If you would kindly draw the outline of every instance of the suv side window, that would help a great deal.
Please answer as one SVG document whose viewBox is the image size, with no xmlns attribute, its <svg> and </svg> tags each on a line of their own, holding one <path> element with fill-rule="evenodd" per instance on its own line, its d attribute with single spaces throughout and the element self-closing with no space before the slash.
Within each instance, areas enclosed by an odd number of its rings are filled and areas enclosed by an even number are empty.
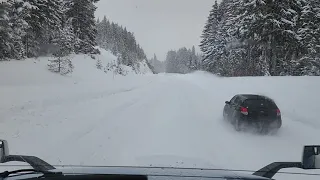
<svg viewBox="0 0 320 180">
<path fill-rule="evenodd" d="M 241 103 L 241 99 L 242 98 L 238 97 L 236 98 L 234 103 L 237 105 L 240 105 Z"/>
<path fill-rule="evenodd" d="M 237 97 L 238 96 L 234 96 L 230 101 L 231 104 L 235 103 L 235 101 Z"/>
</svg>

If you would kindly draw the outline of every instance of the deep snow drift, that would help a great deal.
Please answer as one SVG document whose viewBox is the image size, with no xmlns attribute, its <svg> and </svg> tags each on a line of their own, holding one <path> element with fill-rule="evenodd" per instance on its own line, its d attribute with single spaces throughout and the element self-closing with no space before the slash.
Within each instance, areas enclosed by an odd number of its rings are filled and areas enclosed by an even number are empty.
<svg viewBox="0 0 320 180">
<path fill-rule="evenodd" d="M 0 92 L 3 96 L 0 106 L 0 137 L 9 141 L 11 153 L 20 154 L 35 155 L 54 165 L 122 165 L 204 167 L 249 170 L 255 171 L 268 164 L 275 161 L 300 161 L 303 144 L 320 144 L 320 122 L 318 118 L 320 82 L 318 77 L 262 77 L 240 78 L 219 78 L 203 72 L 198 72 L 186 75 L 171 74 L 119 76 L 107 75 L 95 68 L 94 63 L 87 63 L 93 60 L 88 58 L 80 60 L 73 76 L 69 77 L 62 77 L 34 67 L 40 65 L 22 62 L 8 62 L 0 65 Z M 262 136 L 245 133 L 237 133 L 227 124 L 222 121 L 222 111 L 225 101 L 230 99 L 235 93 L 258 93 L 265 94 L 275 99 L 280 108 L 283 118 L 283 127 L 277 135 Z M 318 176 L 286 175 L 281 174 L 274 177 L 278 179 L 318 179 Z M 282 171 L 299 172 L 307 172 L 302 170 L 291 169 Z M 320 173 L 319 171 L 307 171 L 314 173 Z"/>
</svg>

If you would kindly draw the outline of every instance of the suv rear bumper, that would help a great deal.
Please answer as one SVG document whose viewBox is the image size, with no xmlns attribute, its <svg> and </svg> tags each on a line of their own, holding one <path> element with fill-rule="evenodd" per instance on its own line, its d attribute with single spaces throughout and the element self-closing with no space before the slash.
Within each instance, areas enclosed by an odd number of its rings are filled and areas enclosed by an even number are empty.
<svg viewBox="0 0 320 180">
<path fill-rule="evenodd" d="M 245 124 L 251 126 L 256 126 L 261 127 L 261 126 L 265 128 L 274 128 L 276 129 L 281 127 L 282 126 L 282 122 L 281 117 L 269 118 L 258 118 L 256 119 L 243 115 L 240 116 L 240 121 Z"/>
</svg>

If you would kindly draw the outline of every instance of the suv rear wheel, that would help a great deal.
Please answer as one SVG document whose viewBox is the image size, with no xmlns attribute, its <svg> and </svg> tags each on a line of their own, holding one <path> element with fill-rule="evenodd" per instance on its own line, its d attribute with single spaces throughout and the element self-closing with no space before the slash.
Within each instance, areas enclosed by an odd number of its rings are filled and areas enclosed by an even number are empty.
<svg viewBox="0 0 320 180">
<path fill-rule="evenodd" d="M 236 131 L 242 131 L 243 129 L 243 122 L 241 121 L 240 120 L 238 117 L 234 117 L 234 123 L 233 124 Z"/>
</svg>

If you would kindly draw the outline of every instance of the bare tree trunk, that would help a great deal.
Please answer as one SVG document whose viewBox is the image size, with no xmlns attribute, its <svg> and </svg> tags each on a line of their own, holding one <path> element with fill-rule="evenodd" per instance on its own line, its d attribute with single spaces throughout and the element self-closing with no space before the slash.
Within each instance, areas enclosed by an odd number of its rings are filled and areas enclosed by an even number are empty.
<svg viewBox="0 0 320 180">
<path fill-rule="evenodd" d="M 58 70 L 60 74 L 61 71 L 61 57 L 58 57 Z"/>
<path fill-rule="evenodd" d="M 270 40 L 271 38 L 270 42 L 271 42 L 270 44 L 271 48 L 269 49 L 271 49 L 270 53 L 271 61 L 271 75 L 274 75 L 272 76 L 276 75 L 276 69 L 277 59 L 277 55 L 274 50 L 275 50 L 274 39 L 274 37 L 270 36 Z"/>
</svg>

